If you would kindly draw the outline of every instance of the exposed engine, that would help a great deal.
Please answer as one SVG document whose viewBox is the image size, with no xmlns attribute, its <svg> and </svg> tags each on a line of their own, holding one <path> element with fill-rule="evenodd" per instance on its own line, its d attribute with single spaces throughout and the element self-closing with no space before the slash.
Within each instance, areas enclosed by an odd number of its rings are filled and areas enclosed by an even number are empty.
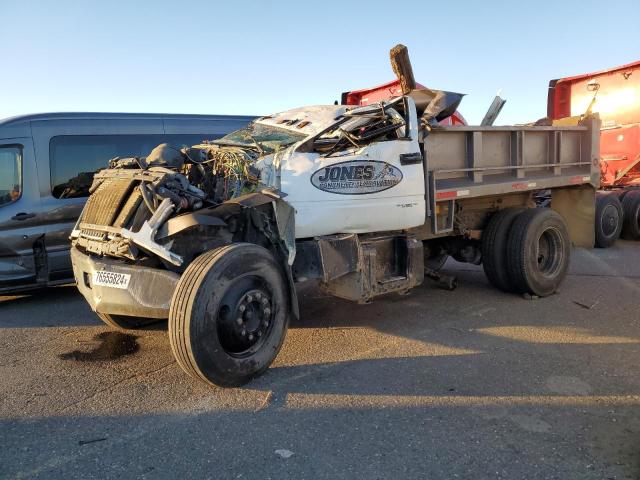
<svg viewBox="0 0 640 480">
<path fill-rule="evenodd" d="M 258 153 L 252 150 L 235 147 L 204 144 L 189 148 L 178 149 L 167 144 L 160 144 L 146 157 L 116 158 L 109 162 L 109 169 L 139 169 L 163 175 L 153 175 L 154 179 L 143 179 L 139 187 L 145 204 L 151 212 L 155 211 L 162 199 L 167 198 L 173 203 L 176 213 L 187 210 L 197 210 L 206 204 L 214 205 L 255 190 L 259 182 L 259 172 L 255 167 L 255 163 L 258 158 Z M 99 174 L 95 179 L 90 191 L 91 194 L 101 185 Z"/>
<path fill-rule="evenodd" d="M 73 245 L 95 254 L 140 260 L 140 253 L 152 253 L 169 266 L 180 267 L 185 257 L 212 246 L 204 243 L 196 248 L 190 247 L 188 235 L 176 236 L 177 230 L 214 228 L 220 230 L 227 224 L 215 217 L 208 217 L 206 211 L 226 201 L 258 190 L 260 173 L 255 166 L 260 152 L 232 146 L 204 144 L 188 148 L 178 149 L 167 144 L 160 144 L 146 157 L 113 158 L 109 163 L 109 168 L 99 172 L 94 177 L 86 206 L 72 235 Z M 196 221 L 185 217 L 178 226 L 167 225 L 167 220 L 178 215 L 202 210 Z M 213 245 L 221 240 L 220 235 L 208 235 Z"/>
</svg>

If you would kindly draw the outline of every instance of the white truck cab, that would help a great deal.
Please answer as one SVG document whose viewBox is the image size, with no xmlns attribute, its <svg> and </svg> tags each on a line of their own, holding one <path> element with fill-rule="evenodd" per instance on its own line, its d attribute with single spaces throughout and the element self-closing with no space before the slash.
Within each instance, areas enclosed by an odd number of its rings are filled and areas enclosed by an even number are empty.
<svg viewBox="0 0 640 480">
<path fill-rule="evenodd" d="M 276 188 L 286 194 L 286 199 L 296 210 L 295 238 L 304 238 L 337 233 L 355 233 L 412 228 L 425 223 L 425 189 L 423 163 L 418 138 L 418 121 L 414 101 L 409 97 L 400 97 L 382 106 L 349 107 L 340 105 L 315 106 L 295 109 L 260 118 L 254 122 L 254 129 L 262 126 L 286 130 L 297 136 L 305 135 L 297 143 L 282 152 L 271 155 L 263 169 L 263 183 Z M 399 125 L 383 135 L 373 129 L 368 135 L 377 135 L 376 140 L 362 145 L 344 141 L 347 135 L 359 135 L 377 120 L 387 117 Z"/>
</svg>

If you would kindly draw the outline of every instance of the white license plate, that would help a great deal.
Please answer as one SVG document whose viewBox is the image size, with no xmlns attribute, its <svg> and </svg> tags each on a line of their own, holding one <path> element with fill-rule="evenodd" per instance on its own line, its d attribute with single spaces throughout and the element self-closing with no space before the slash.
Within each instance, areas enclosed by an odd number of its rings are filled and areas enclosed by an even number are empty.
<svg viewBox="0 0 640 480">
<path fill-rule="evenodd" d="M 93 273 L 93 277 L 92 281 L 93 285 L 105 286 L 114 288 L 127 289 L 128 287 L 131 275 L 127 274 L 113 272 L 103 271 L 97 271 Z"/>
</svg>

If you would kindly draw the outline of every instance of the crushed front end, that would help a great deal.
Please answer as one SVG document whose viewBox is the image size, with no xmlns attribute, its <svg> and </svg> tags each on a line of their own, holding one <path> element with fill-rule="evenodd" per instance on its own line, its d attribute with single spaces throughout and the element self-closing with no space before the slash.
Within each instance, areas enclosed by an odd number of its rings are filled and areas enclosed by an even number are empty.
<svg viewBox="0 0 640 480">
<path fill-rule="evenodd" d="M 165 144 L 156 147 L 148 157 L 117 158 L 110 161 L 109 168 L 95 174 L 87 203 L 71 235 L 72 244 L 71 257 L 78 288 L 95 311 L 104 314 L 167 319 L 172 296 L 181 274 L 194 258 L 204 252 L 229 243 L 247 241 L 280 251 L 286 259 L 293 244 L 293 212 L 273 189 L 267 189 L 260 179 L 261 173 L 256 164 L 265 154 L 267 147 L 260 145 L 243 148 L 233 145 L 221 145 L 211 143 L 178 150 Z"/>
</svg>

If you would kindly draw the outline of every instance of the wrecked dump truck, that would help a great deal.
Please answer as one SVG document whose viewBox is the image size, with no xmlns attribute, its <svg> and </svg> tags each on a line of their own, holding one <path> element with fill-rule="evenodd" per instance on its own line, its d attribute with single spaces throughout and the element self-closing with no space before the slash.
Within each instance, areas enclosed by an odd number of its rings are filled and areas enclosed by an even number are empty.
<svg viewBox="0 0 640 480">
<path fill-rule="evenodd" d="M 461 262 L 482 263 L 490 282 L 506 292 L 544 296 L 554 293 L 567 273 L 571 243 L 592 247 L 595 194 L 599 179 L 598 155 L 599 119 L 586 117 L 579 126 L 561 127 L 510 126 L 506 127 L 438 126 L 437 121 L 457 108 L 461 95 L 413 89 L 396 98 L 366 106 L 329 105 L 300 108 L 256 119 L 244 128 L 219 139 L 180 150 L 162 144 L 145 158 L 118 158 L 95 176 L 88 201 L 72 235 L 72 260 L 79 289 L 104 323 L 130 329 L 157 319 L 168 319 L 170 345 L 180 366 L 195 377 L 220 386 L 239 386 L 266 370 L 279 352 L 290 320 L 299 316 L 295 283 L 313 279 L 330 295 L 365 304 L 381 294 L 406 293 L 430 278 L 453 290 L 456 280 L 439 271 L 448 255 Z M 545 189 L 552 191 L 551 208 L 535 208 L 534 192 Z"/>
</svg>

